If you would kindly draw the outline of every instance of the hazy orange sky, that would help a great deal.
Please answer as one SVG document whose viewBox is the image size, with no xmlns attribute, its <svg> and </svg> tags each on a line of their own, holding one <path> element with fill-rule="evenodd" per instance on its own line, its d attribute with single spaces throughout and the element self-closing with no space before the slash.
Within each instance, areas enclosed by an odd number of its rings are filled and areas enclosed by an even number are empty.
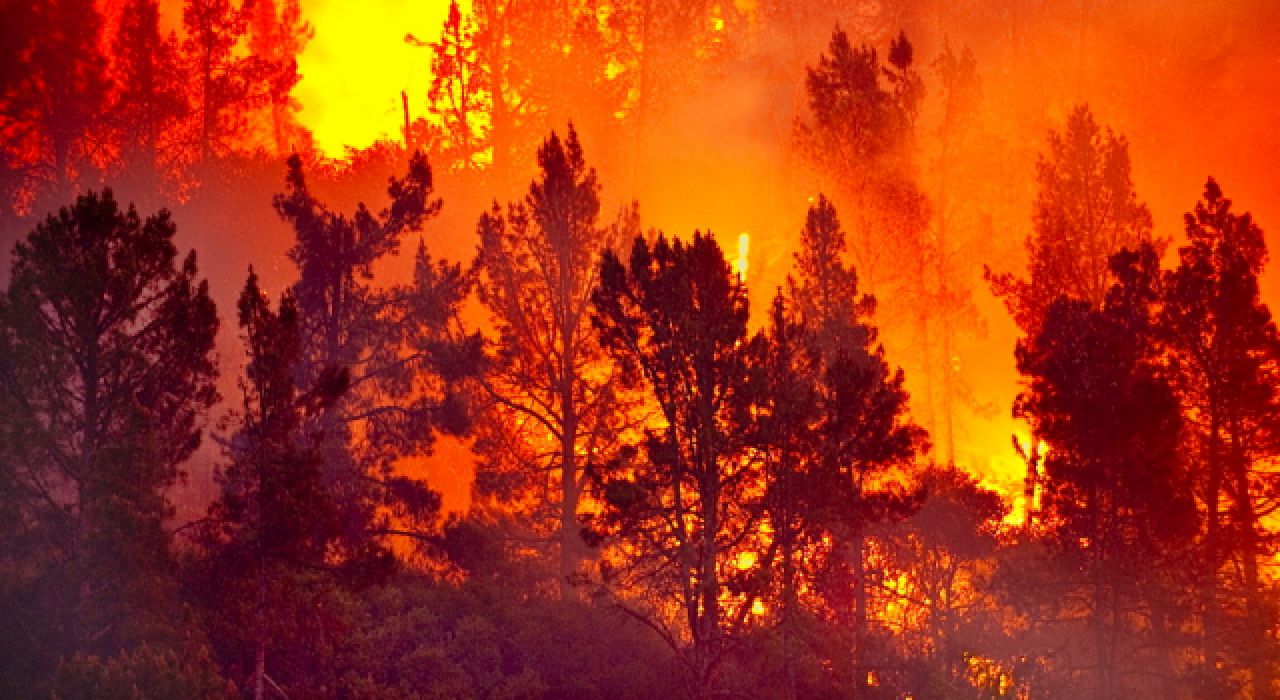
<svg viewBox="0 0 1280 700">
<path fill-rule="evenodd" d="M 1032 35 L 1039 47 L 1038 62 L 1013 63 L 1000 26 L 988 26 L 982 7 L 1004 7 L 1003 0 L 926 4 L 940 19 L 908 26 L 913 39 L 919 37 L 923 72 L 942 38 L 974 47 L 983 79 L 989 133 L 1007 146 L 992 164 L 1008 170 L 1004 175 L 970 172 L 1023 193 L 997 214 L 1004 228 L 975 262 L 1019 272 L 1021 240 L 1029 231 L 1034 156 L 1049 128 L 1059 128 L 1068 110 L 1078 102 L 1088 102 L 1101 122 L 1128 136 L 1138 196 L 1151 205 L 1158 236 L 1179 240 L 1181 215 L 1196 203 L 1208 174 L 1216 176 L 1240 209 L 1253 211 L 1265 231 L 1280 228 L 1280 85 L 1280 3 L 1276 0 L 1168 0 L 1125 3 L 1127 24 L 1096 23 L 1089 34 L 1088 63 L 1081 62 L 1076 33 Z M 635 170 L 609 169 L 600 142 L 589 142 L 588 158 L 601 165 L 607 206 L 639 196 L 645 223 L 682 237 L 695 229 L 714 230 L 730 255 L 736 253 L 739 234 L 751 231 L 750 273 L 755 308 L 765 304 L 788 264 L 804 209 L 786 200 L 785 149 L 793 115 L 790 102 L 804 65 L 823 49 L 829 28 L 824 23 L 788 65 L 784 42 L 770 52 L 796 76 L 781 92 L 743 61 L 720 81 L 672 106 L 660 136 L 650 139 L 640 185 Z M 405 44 L 406 32 L 429 42 L 437 37 L 450 5 L 448 0 L 300 0 L 316 35 L 300 58 L 299 121 L 313 131 L 318 146 L 330 157 L 342 157 L 346 146 L 362 148 L 384 135 L 399 139 L 403 116 L 399 93 L 407 90 L 412 117 L 421 116 L 430 82 L 431 50 Z M 971 283 L 989 333 L 963 342 L 964 376 L 973 386 L 973 403 L 983 407 L 958 428 L 957 461 L 1013 493 L 1024 469 L 1010 446 L 1010 433 L 1026 433 L 1008 410 L 1019 387 L 1012 355 L 1018 331 L 980 277 L 981 264 L 974 264 Z M 470 254 L 479 207 L 455 192 L 433 230 L 439 244 Z M 431 469 L 451 468 L 431 478 L 449 494 L 465 493 L 469 475 L 455 467 L 466 457 L 452 445 Z M 1263 279 L 1265 299 L 1274 307 L 1280 302 L 1280 276 L 1271 271 Z M 163 0 L 170 23 L 181 16 L 182 0 Z M 853 8 L 859 0 L 841 0 L 841 8 Z M 1072 76 L 1087 66 L 1088 81 Z M 891 353 L 891 363 L 909 363 Z M 920 381 L 908 367 L 908 382 Z M 484 191 L 478 199 L 502 194 Z"/>
</svg>

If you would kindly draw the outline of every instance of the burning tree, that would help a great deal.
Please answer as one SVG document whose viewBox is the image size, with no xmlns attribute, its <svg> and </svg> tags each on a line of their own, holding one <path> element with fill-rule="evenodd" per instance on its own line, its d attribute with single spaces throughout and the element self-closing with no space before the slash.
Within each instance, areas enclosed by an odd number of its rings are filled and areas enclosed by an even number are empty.
<svg viewBox="0 0 1280 700">
<path fill-rule="evenodd" d="M 623 232 L 636 228 L 635 210 L 629 210 L 611 227 L 599 225 L 599 187 L 594 169 L 589 169 L 572 125 L 564 142 L 554 132 L 539 151 L 540 178 L 532 183 L 523 202 L 509 205 L 506 217 L 498 206 L 481 217 L 478 262 L 483 274 L 479 296 L 493 313 L 500 340 L 486 387 L 497 404 L 495 416 L 503 416 L 498 432 L 514 435 L 517 426 L 527 424 L 525 434 L 516 438 L 535 452 L 527 461 L 500 449 L 488 451 L 480 482 L 496 483 L 503 471 L 523 486 L 497 496 L 511 503 L 531 496 L 552 522 L 559 549 L 559 586 L 567 599 L 586 553 L 579 520 L 588 468 L 606 453 L 625 418 L 617 374 L 606 361 L 590 324 L 589 303 L 598 281 L 600 257 Z M 492 436 L 484 442 L 492 448 L 497 444 Z M 546 523 L 535 523 L 535 529 L 544 530 Z"/>
</svg>

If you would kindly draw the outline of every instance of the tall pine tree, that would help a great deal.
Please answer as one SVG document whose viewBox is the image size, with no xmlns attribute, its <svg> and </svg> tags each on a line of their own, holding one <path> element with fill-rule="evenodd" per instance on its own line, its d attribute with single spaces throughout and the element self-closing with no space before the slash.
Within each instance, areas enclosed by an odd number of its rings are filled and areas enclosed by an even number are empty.
<svg viewBox="0 0 1280 700">
<path fill-rule="evenodd" d="M 1268 603 L 1264 573 L 1270 531 L 1262 515 L 1278 481 L 1266 464 L 1277 455 L 1276 437 L 1280 434 L 1280 338 L 1268 307 L 1260 298 L 1258 279 L 1268 258 L 1264 234 L 1249 214 L 1236 214 L 1216 181 L 1208 179 L 1203 199 L 1185 218 L 1188 245 L 1179 249 L 1179 266 L 1168 274 L 1162 323 L 1174 359 L 1179 388 L 1194 427 L 1199 486 L 1205 512 L 1205 565 L 1202 587 L 1204 665 L 1209 676 L 1217 676 L 1223 667 L 1246 669 L 1254 698 L 1273 698 L 1277 644 L 1273 632 L 1275 611 Z"/>
<path fill-rule="evenodd" d="M 0 386 L 5 414 L 4 510 L 9 516 L 3 559 L 6 625 L 19 632 L 11 660 L 26 667 L 19 674 L 50 672 L 48 665 L 77 651 L 112 654 L 171 624 L 164 594 L 172 573 L 166 519 L 173 513 L 165 492 L 180 476 L 180 465 L 198 448 L 206 411 L 218 399 L 213 349 L 219 320 L 205 282 L 199 280 L 194 252 L 181 260 L 173 243 L 176 228 L 166 212 L 142 219 L 133 209 L 121 211 L 110 190 L 89 193 L 48 218 L 15 248 L 9 288 L 0 305 Z"/>
</svg>

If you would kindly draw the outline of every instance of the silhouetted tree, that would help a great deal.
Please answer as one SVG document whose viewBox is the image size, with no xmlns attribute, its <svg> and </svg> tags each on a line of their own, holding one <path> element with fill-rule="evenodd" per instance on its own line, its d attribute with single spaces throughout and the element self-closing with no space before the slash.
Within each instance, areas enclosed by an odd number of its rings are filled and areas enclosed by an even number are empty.
<svg viewBox="0 0 1280 700">
<path fill-rule="evenodd" d="M 367 548 L 381 549 L 386 535 L 420 536 L 415 527 L 433 528 L 440 498 L 421 480 L 395 475 L 395 462 L 402 457 L 428 454 L 438 431 L 457 434 L 467 431 L 468 407 L 457 382 L 479 370 L 480 336 L 464 337 L 454 331 L 457 312 L 472 283 L 459 266 L 431 259 L 423 242 L 416 250 L 414 284 L 384 288 L 373 284 L 374 265 L 398 252 L 404 234 L 418 230 L 440 210 L 429 163 L 416 153 L 403 180 L 393 177 L 387 190 L 391 205 L 374 215 L 361 203 L 352 217 L 328 210 L 309 190 L 298 156 L 289 158 L 288 191 L 274 198 L 278 214 L 294 228 L 297 241 L 288 254 L 299 268 L 300 278 L 293 286 L 302 334 L 297 374 L 303 385 L 313 385 L 330 366 L 346 367 L 351 374 L 351 389 L 332 410 L 308 420 L 308 429 L 322 433 L 326 483 L 339 507 L 347 543 L 354 557 Z M 389 515 L 413 527 L 397 530 Z"/>
<path fill-rule="evenodd" d="M 661 423 L 647 430 L 642 451 L 626 453 L 599 469 L 596 477 L 605 509 L 593 526 L 620 541 L 616 562 L 625 576 L 612 582 L 612 563 L 605 573 L 606 585 L 628 581 L 642 584 L 652 606 L 644 609 L 642 601 L 623 603 L 627 609 L 653 627 L 681 654 L 694 697 L 710 697 L 718 685 L 717 673 L 731 642 L 751 624 L 751 608 L 765 591 L 755 570 L 739 568 L 740 556 L 757 556 L 763 545 L 759 462 L 749 451 L 747 431 L 759 402 L 759 379 L 766 342 L 762 334 L 748 335 L 746 290 L 711 237 L 697 232 L 690 243 L 659 236 L 653 244 L 637 236 L 627 265 L 611 250 L 603 256 L 600 287 L 593 296 L 593 318 L 604 345 L 626 369 L 639 373 L 661 412 Z"/>
<path fill-rule="evenodd" d="M 1161 272 L 1156 250 L 1148 243 L 1138 252 L 1124 252 L 1113 257 L 1114 284 L 1101 310 L 1086 300 L 1058 299 L 1049 306 L 1038 336 L 1018 343 L 1018 369 L 1029 377 L 1028 388 L 1015 403 L 1015 414 L 1030 420 L 1034 438 L 1046 444 L 1041 510 L 1052 557 L 1065 577 L 1056 602 L 1067 616 L 1079 615 L 1089 631 L 1085 645 L 1093 659 L 1090 681 L 1093 694 L 1102 699 L 1143 692 L 1150 697 L 1167 697 L 1176 679 L 1172 641 L 1186 619 L 1168 608 L 1188 562 L 1184 555 L 1198 527 L 1187 466 L 1181 456 L 1183 420 L 1178 400 L 1163 368 L 1154 332 L 1154 306 L 1158 301 Z"/>
<path fill-rule="evenodd" d="M 877 285 L 908 274 L 922 251 L 905 257 L 902 252 L 915 247 L 927 216 L 927 208 L 913 178 L 914 122 L 923 94 L 923 83 L 913 68 L 913 47 L 903 34 L 891 43 L 887 65 L 882 64 L 874 47 L 854 48 L 845 32 L 837 28 L 816 67 L 807 68 L 805 85 L 812 122 L 796 122 L 796 145 L 801 155 L 830 187 L 854 222 L 852 254 L 867 289 L 875 293 Z"/>
<path fill-rule="evenodd" d="M 1168 274 L 1162 322 L 1174 361 L 1180 392 L 1194 427 L 1199 486 L 1205 508 L 1205 568 L 1201 594 L 1204 611 L 1204 662 L 1209 676 L 1216 675 L 1224 662 L 1247 670 L 1254 697 L 1274 697 L 1273 680 L 1277 650 L 1273 632 L 1276 611 L 1268 603 L 1262 568 L 1269 553 L 1269 529 L 1263 520 L 1277 487 L 1276 475 L 1264 466 L 1276 456 L 1280 426 L 1280 337 L 1267 305 L 1261 301 L 1258 280 L 1268 257 L 1264 234 L 1249 214 L 1235 214 L 1217 182 L 1209 178 L 1202 201 L 1185 218 L 1188 245 L 1179 249 L 1179 266 Z"/>
<path fill-rule="evenodd" d="M 518 470 L 539 472 L 525 479 L 533 492 L 551 494 L 539 499 L 559 543 L 561 595 L 568 598 L 585 554 L 578 514 L 590 461 L 599 461 L 613 440 L 621 412 L 618 381 L 591 331 L 589 304 L 597 283 L 600 256 L 619 236 L 637 228 L 633 209 L 611 228 L 599 225 L 599 186 L 594 168 L 589 170 L 572 124 L 564 142 L 554 132 L 539 151 L 540 177 L 532 183 L 523 203 L 509 205 L 506 218 L 498 207 L 480 217 L 478 262 L 483 274 L 479 297 L 494 314 L 494 325 L 500 336 L 493 370 L 486 385 L 491 395 L 518 422 L 529 421 L 530 434 L 521 438 L 533 446 L 554 444 L 553 450 L 536 449 L 530 461 L 514 466 Z M 498 457 L 488 467 L 501 469 Z"/>
<path fill-rule="evenodd" d="M 788 294 L 813 338 L 809 341 L 818 357 L 817 387 L 819 412 L 812 428 L 820 439 L 809 470 L 816 476 L 823 499 L 812 505 L 825 510 L 823 528 L 843 554 L 851 589 L 845 592 L 852 607 L 847 613 L 854 637 L 854 663 L 863 669 L 853 675 L 863 687 L 869 666 L 871 572 L 867 567 L 866 529 L 873 524 L 909 514 L 913 503 L 903 495 L 873 488 L 872 481 L 894 468 L 906 466 L 927 444 L 924 432 L 906 417 L 908 397 L 902 371 L 892 372 L 877 341 L 877 330 L 868 322 L 876 306 L 874 297 L 859 294 L 857 272 L 843 264 L 845 237 L 833 204 L 822 196 L 809 211 L 796 260 L 795 277 L 788 279 Z"/>
<path fill-rule="evenodd" d="M 901 329 L 901 335 L 894 334 L 898 355 L 917 363 L 922 392 L 915 410 L 926 426 L 934 425 L 934 358 L 936 347 L 933 313 L 937 306 L 934 292 L 938 253 L 937 240 L 927 229 L 932 207 L 917 181 L 915 124 L 924 94 L 923 80 L 915 69 L 914 47 L 903 33 L 891 41 L 884 63 L 871 46 L 853 47 L 846 33 L 837 28 L 826 51 L 806 73 L 806 94 L 810 119 L 796 121 L 796 149 L 843 210 L 851 232 L 850 252 L 864 289 L 882 298 L 881 314 L 896 321 L 889 327 Z"/>
<path fill-rule="evenodd" d="M 540 78 L 558 62 L 555 53 L 565 51 L 562 39 L 568 28 L 568 4 L 559 2 L 523 2 L 516 0 L 480 0 L 471 4 L 476 29 L 472 36 L 478 68 L 487 78 L 489 139 L 492 155 L 490 186 L 499 194 L 516 188 L 517 163 L 534 161 L 533 155 L 550 125 L 542 122 L 543 110 Z"/>
<path fill-rule="evenodd" d="M 488 139 L 491 126 L 485 122 L 492 105 L 492 85 L 486 65 L 481 62 L 476 43 L 476 23 L 474 15 L 464 16 L 455 0 L 451 4 L 438 41 L 423 44 L 411 35 L 405 36 L 408 43 L 428 46 L 432 51 L 432 80 L 427 96 L 428 112 L 439 121 L 446 138 L 442 146 L 442 154 L 451 167 L 472 168 L 480 165 L 479 160 L 490 146 Z"/>
<path fill-rule="evenodd" d="M 254 669 L 246 679 L 255 699 L 265 697 L 267 646 L 303 646 L 310 618 L 323 619 L 323 611 L 302 611 L 296 605 L 315 596 L 304 589 L 320 585 L 313 572 L 325 570 L 332 547 L 342 535 L 337 507 L 322 477 L 323 457 L 314 440 L 300 433 L 305 419 L 328 410 L 348 388 L 350 377 L 345 369 L 331 367 L 319 376 L 314 385 L 299 391 L 293 375 L 302 342 L 298 309 L 287 293 L 274 312 L 251 271 L 238 303 L 248 360 L 242 385 L 243 403 L 229 446 L 230 463 L 220 475 L 221 495 L 211 508 L 199 538 L 209 557 L 196 585 L 203 589 L 214 619 L 210 625 L 220 646 L 229 647 L 239 640 L 237 667 Z"/>
<path fill-rule="evenodd" d="M 198 279 L 194 252 L 180 261 L 173 240 L 176 230 L 166 211 L 142 220 L 133 209 L 121 212 L 110 190 L 87 194 L 42 222 L 14 251 L 9 288 L 0 306 L 0 405 L 7 410 L 0 424 L 5 524 L 2 560 L 5 622 L 12 630 L 4 657 L 15 678 L 49 678 L 54 663 L 79 651 L 111 655 L 149 638 L 161 644 L 173 620 L 170 550 L 165 520 L 173 514 L 165 492 L 180 477 L 179 466 L 198 448 L 205 412 L 218 399 L 213 348 L 219 320 L 205 283 Z"/>
</svg>

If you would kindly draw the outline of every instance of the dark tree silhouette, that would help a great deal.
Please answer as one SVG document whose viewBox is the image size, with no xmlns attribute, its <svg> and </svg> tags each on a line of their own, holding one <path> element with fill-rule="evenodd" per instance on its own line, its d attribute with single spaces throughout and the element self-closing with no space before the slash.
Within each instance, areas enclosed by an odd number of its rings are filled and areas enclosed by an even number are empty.
<svg viewBox="0 0 1280 700">
<path fill-rule="evenodd" d="M 1185 618 L 1170 613 L 1166 603 L 1176 597 L 1177 574 L 1189 564 L 1184 556 L 1198 527 L 1191 484 L 1181 452 L 1183 420 L 1178 400 L 1162 365 L 1154 327 L 1154 305 L 1158 302 L 1161 273 L 1156 250 L 1148 244 L 1136 253 L 1122 252 L 1112 259 L 1117 280 L 1101 310 L 1088 301 L 1060 298 L 1049 306 L 1038 336 L 1018 343 L 1018 369 L 1028 377 L 1028 387 L 1015 403 L 1015 414 L 1030 421 L 1034 438 L 1046 443 L 1040 514 L 1064 579 L 1061 600 L 1081 599 L 1077 609 L 1068 602 L 1063 612 L 1087 620 L 1089 654 L 1094 658 L 1089 685 L 1098 699 L 1127 693 L 1171 691 L 1176 669 L 1171 643 Z"/>
<path fill-rule="evenodd" d="M 908 514 L 913 504 L 901 494 L 879 492 L 870 485 L 877 476 L 910 463 L 918 452 L 928 449 L 924 431 L 907 418 L 908 396 L 902 371 L 892 372 L 877 341 L 877 329 L 868 322 L 877 304 L 872 296 L 858 294 L 858 274 L 841 261 L 846 241 L 834 206 L 822 196 L 809 211 L 796 260 L 795 277 L 788 278 L 788 295 L 812 336 L 809 342 L 818 358 L 816 385 L 819 399 L 815 425 L 817 450 L 811 457 L 822 500 L 813 504 L 825 510 L 823 526 L 843 553 L 852 585 L 848 615 L 854 637 L 854 664 L 870 665 L 870 613 L 871 577 L 866 565 L 866 528 L 874 523 Z M 864 685 L 868 666 L 854 676 Z"/>
<path fill-rule="evenodd" d="M 457 383 L 479 370 L 480 337 L 455 334 L 457 310 L 469 292 L 471 281 L 458 265 L 432 261 L 423 242 L 416 252 L 414 285 L 383 288 L 373 284 L 373 267 L 387 257 L 397 254 L 404 235 L 417 231 L 440 211 L 429 164 L 421 154 L 415 154 L 403 179 L 392 178 L 387 190 L 391 205 L 375 214 L 361 204 L 351 217 L 328 210 L 309 190 L 298 156 L 289 158 L 288 191 L 275 198 L 276 209 L 297 234 L 289 255 L 299 268 L 300 278 L 293 286 L 302 334 L 297 373 L 303 386 L 313 386 L 331 366 L 345 367 L 351 375 L 351 389 L 332 410 L 307 420 L 307 430 L 321 433 L 326 482 L 340 509 L 346 544 L 357 560 L 391 534 L 421 538 L 434 525 L 440 498 L 422 480 L 395 474 L 395 462 L 402 457 L 428 454 L 438 431 L 459 435 L 468 429 L 467 403 Z M 395 528 L 395 519 L 413 527 Z"/>
<path fill-rule="evenodd" d="M 654 598 L 649 610 L 627 608 L 658 630 L 679 653 L 689 675 L 692 695 L 709 698 L 716 690 L 718 672 L 730 643 L 751 623 L 751 608 L 764 592 L 758 577 L 741 574 L 738 557 L 762 547 L 758 461 L 749 454 L 746 436 L 758 399 L 765 337 L 747 334 L 747 294 L 712 237 L 697 232 L 690 243 L 659 236 L 653 244 L 637 236 L 627 265 L 611 250 L 603 256 L 600 287 L 593 296 L 593 319 L 607 348 L 625 368 L 639 373 L 661 412 L 661 423 L 648 431 L 642 449 L 602 466 L 595 477 L 605 506 L 594 527 L 620 540 L 626 580 L 640 581 Z M 669 615 L 670 600 L 677 603 L 678 615 Z"/>
<path fill-rule="evenodd" d="M 1037 163 L 1037 195 L 1033 210 L 1033 234 L 1027 238 L 1028 278 L 1023 280 L 1010 273 L 994 274 L 988 269 L 987 276 L 996 295 L 1004 298 L 1009 310 L 1024 333 L 1035 335 L 1050 304 L 1060 296 L 1086 301 L 1096 309 L 1101 308 L 1113 281 L 1109 267 L 1111 256 L 1123 249 L 1136 250 L 1141 243 L 1156 243 L 1158 251 L 1164 246 L 1152 238 L 1152 218 L 1147 206 L 1138 200 L 1132 181 L 1127 139 L 1099 126 L 1086 104 L 1072 109 L 1063 132 L 1049 131 L 1048 154 L 1041 154 Z"/>
<path fill-rule="evenodd" d="M 540 177 L 532 183 L 524 201 L 509 206 L 506 218 L 497 206 L 479 220 L 480 247 L 477 260 L 482 272 L 479 296 L 492 313 L 499 340 L 493 368 L 485 384 L 507 426 L 531 422 L 522 440 L 533 446 L 553 444 L 553 450 L 537 449 L 534 458 L 511 466 L 502 451 L 489 455 L 482 469 L 522 471 L 529 491 L 507 495 L 512 499 L 534 498 L 547 513 L 540 529 L 553 531 L 559 546 L 559 579 L 563 597 L 571 597 L 573 581 L 586 554 L 578 516 L 590 461 L 599 461 L 614 439 L 621 415 L 618 380 L 592 333 L 589 303 L 598 281 L 600 256 L 616 239 L 637 227 L 634 210 L 627 210 L 613 227 L 599 225 L 599 186 L 594 169 L 589 169 L 572 125 L 564 142 L 554 132 L 539 151 Z"/>
<path fill-rule="evenodd" d="M 242 384 L 243 402 L 228 449 L 230 462 L 220 475 L 221 491 L 198 538 L 209 556 L 196 587 L 202 589 L 216 616 L 217 643 L 235 655 L 238 667 L 253 669 L 246 679 L 255 700 L 265 697 L 267 646 L 302 646 L 308 634 L 306 628 L 324 617 L 323 611 L 298 609 L 298 603 L 315 597 L 307 589 L 318 585 L 313 572 L 325 570 L 331 548 L 342 534 L 338 509 L 322 477 L 323 458 L 318 446 L 299 431 L 308 417 L 328 411 L 347 389 L 351 377 L 345 369 L 330 368 L 305 390 L 299 390 L 293 377 L 302 342 L 299 314 L 293 299 L 286 293 L 275 312 L 252 270 L 237 303 L 248 359 Z M 278 683 L 289 680 L 277 672 Z"/>
<path fill-rule="evenodd" d="M 164 601 L 172 572 L 165 520 L 173 513 L 165 492 L 180 476 L 179 466 L 198 448 L 205 411 L 218 399 L 213 348 L 219 320 L 205 283 L 198 279 L 194 252 L 180 261 L 173 240 L 176 229 L 166 211 L 142 220 L 133 209 L 121 212 L 110 190 L 88 194 L 48 218 L 15 248 L 9 288 L 0 305 L 0 403 L 6 410 L 3 422 L 3 511 L 7 514 L 3 562 L 6 623 L 15 631 L 4 657 L 17 678 L 51 671 L 48 665 L 77 651 L 111 654 L 162 630 L 174 622 Z"/>
<path fill-rule="evenodd" d="M 1204 648 L 1207 673 L 1215 676 L 1224 660 L 1247 670 L 1255 697 L 1274 697 L 1273 669 L 1278 653 L 1272 632 L 1275 610 L 1266 603 L 1261 569 L 1268 554 L 1269 530 L 1262 517 L 1277 487 L 1277 476 L 1264 465 L 1277 454 L 1276 436 L 1280 434 L 1280 338 L 1268 307 L 1260 298 L 1258 279 L 1268 258 L 1264 234 L 1249 214 L 1235 214 L 1217 182 L 1209 178 L 1202 201 L 1185 218 L 1188 245 L 1179 249 L 1179 266 L 1168 274 L 1162 323 L 1173 356 L 1179 388 L 1194 426 L 1199 488 L 1204 500 L 1206 569 L 1201 594 L 1204 611 Z"/>
</svg>

